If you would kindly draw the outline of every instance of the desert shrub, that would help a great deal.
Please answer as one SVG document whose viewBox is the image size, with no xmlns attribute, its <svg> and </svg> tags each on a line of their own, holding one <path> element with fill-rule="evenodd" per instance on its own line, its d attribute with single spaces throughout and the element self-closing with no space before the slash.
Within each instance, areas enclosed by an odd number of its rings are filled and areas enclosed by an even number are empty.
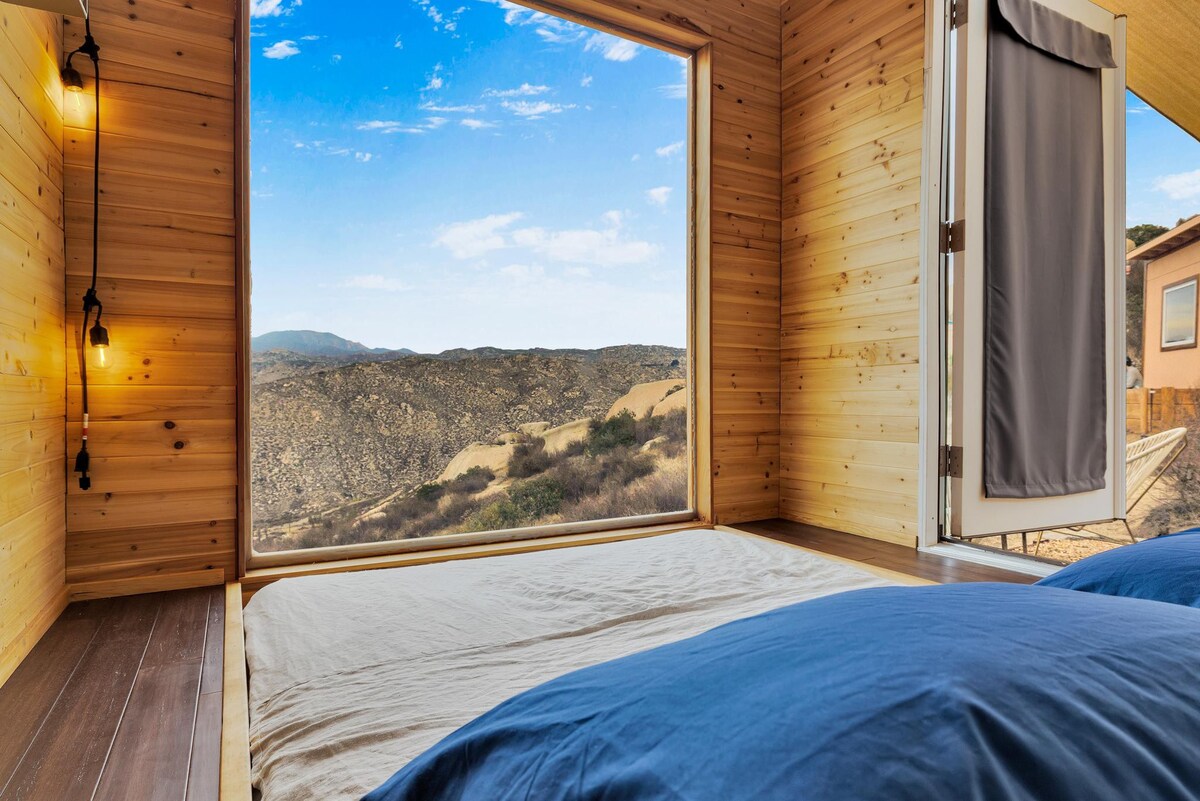
<svg viewBox="0 0 1200 801">
<path fill-rule="evenodd" d="M 428 482 L 417 487 L 413 494 L 419 501 L 436 502 L 441 498 L 445 491 L 445 487 L 442 483 L 434 482 Z"/>
<path fill-rule="evenodd" d="M 475 494 L 486 488 L 495 478 L 494 472 L 487 467 L 475 466 L 444 483 L 446 492 L 453 494 Z"/>
<path fill-rule="evenodd" d="M 509 491 L 509 500 L 527 520 L 532 521 L 558 512 L 562 504 L 564 496 L 564 487 L 552 477 L 543 476 L 537 478 L 517 483 Z"/>
<path fill-rule="evenodd" d="M 427 492 L 422 495 L 415 491 L 414 494 L 398 499 L 389 504 L 383 511 L 383 520 L 381 525 L 385 528 L 395 531 L 402 531 L 412 521 L 435 511 L 440 493 L 435 497 L 433 492 Z"/>
<path fill-rule="evenodd" d="M 679 511 L 686 509 L 688 504 L 688 470 L 684 460 L 673 460 L 662 465 L 654 472 L 623 486 L 613 482 L 607 485 L 605 491 L 584 497 L 562 506 L 560 513 L 565 520 L 596 520 Z"/>
<path fill-rule="evenodd" d="M 619 447 L 637 445 L 637 421 L 631 411 L 623 410 L 619 414 L 605 420 L 595 419 L 591 421 L 585 445 L 585 451 L 588 455 L 595 456 L 609 452 Z"/>
<path fill-rule="evenodd" d="M 564 500 L 573 502 L 598 492 L 603 483 L 603 478 L 594 467 L 594 460 L 570 459 L 556 466 L 547 476 L 555 480 L 562 489 Z"/>
<path fill-rule="evenodd" d="M 508 475 L 513 478 L 527 478 L 543 472 L 551 466 L 553 460 L 550 455 L 545 452 L 545 441 L 541 438 L 532 438 L 516 445 L 508 462 Z"/>
<path fill-rule="evenodd" d="M 602 466 L 604 477 L 622 486 L 655 472 L 656 459 L 648 454 L 636 453 L 626 450 L 614 452 L 610 459 L 605 460 Z"/>
<path fill-rule="evenodd" d="M 519 527 L 523 524 L 523 518 L 519 509 L 509 499 L 505 498 L 490 504 L 469 517 L 463 524 L 463 531 L 487 531 Z"/>
</svg>

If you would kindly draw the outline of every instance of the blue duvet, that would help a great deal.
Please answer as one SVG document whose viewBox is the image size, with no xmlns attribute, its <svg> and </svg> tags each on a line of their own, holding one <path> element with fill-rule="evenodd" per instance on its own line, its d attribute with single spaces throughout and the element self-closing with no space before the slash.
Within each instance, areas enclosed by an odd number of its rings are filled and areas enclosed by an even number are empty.
<svg viewBox="0 0 1200 801">
<path fill-rule="evenodd" d="M 725 625 L 702 635 L 569 674 L 511 699 L 460 729 L 398 772 L 365 801 L 740 801 L 913 801 L 986 799 L 1064 801 L 1165 801 L 1200 799 L 1200 609 L 1044 587 L 977 584 L 863 590 L 817 599 Z"/>
</svg>

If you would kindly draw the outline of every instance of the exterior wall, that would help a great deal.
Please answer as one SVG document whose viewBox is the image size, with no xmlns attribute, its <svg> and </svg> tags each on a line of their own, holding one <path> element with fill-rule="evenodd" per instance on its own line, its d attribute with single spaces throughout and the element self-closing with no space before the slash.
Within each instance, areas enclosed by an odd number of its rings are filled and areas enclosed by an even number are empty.
<svg viewBox="0 0 1200 801">
<path fill-rule="evenodd" d="M 237 0 L 141 0 L 134 15 L 122 0 L 94 0 L 91 13 L 104 58 L 102 259 L 100 289 L 117 362 L 105 375 L 92 374 L 93 490 L 83 494 L 68 476 L 67 577 L 77 598 L 217 583 L 237 570 L 236 333 L 234 40 Z M 772 0 L 656 2 L 574 0 L 558 4 L 621 26 L 712 42 L 711 240 L 700 244 L 711 256 L 711 323 L 712 501 L 715 519 L 727 523 L 778 514 L 780 186 L 779 12 Z M 66 183 L 68 299 L 82 296 L 89 262 L 90 118 L 86 109 L 74 109 L 68 119 Z M 70 420 L 80 417 L 77 370 L 70 375 Z M 81 42 L 81 25 L 68 21 L 64 47 L 71 50 Z M 78 447 L 74 425 L 66 453 Z"/>
<path fill-rule="evenodd" d="M 1200 275 L 1200 240 L 1148 263 L 1146 270 L 1144 312 L 1144 355 L 1143 374 L 1145 386 L 1151 388 L 1169 387 L 1180 388 L 1200 387 L 1200 348 L 1194 347 L 1163 351 L 1161 347 L 1162 337 L 1162 304 L 1164 287 Z"/>
<path fill-rule="evenodd" d="M 792 0 L 783 4 L 783 151 L 781 515 L 787 519 L 904 544 L 915 545 L 917 533 L 919 396 L 919 273 L 924 44 L 924 3 L 907 0 Z"/>
<path fill-rule="evenodd" d="M 68 475 L 67 578 L 75 598 L 217 583 L 235 572 L 235 378 L 236 368 L 234 236 L 234 6 L 232 0 L 142 0 L 135 11 L 123 0 L 92 0 L 93 28 L 102 49 L 102 195 L 99 293 L 112 340 L 113 366 L 104 372 L 89 372 L 93 489 L 81 493 L 73 475 Z M 65 150 L 68 306 L 73 309 L 87 286 L 91 255 L 90 228 L 92 129 L 91 105 L 68 104 Z M 69 455 L 79 446 L 78 332 L 69 325 Z M 81 20 L 67 20 L 64 46 L 68 51 L 82 42 Z"/>
<path fill-rule="evenodd" d="M 63 92 L 58 75 L 62 30 L 57 17 L 0 3 L 0 684 L 10 675 L 64 607 L 64 471 L 65 394 L 62 116 Z"/>
</svg>

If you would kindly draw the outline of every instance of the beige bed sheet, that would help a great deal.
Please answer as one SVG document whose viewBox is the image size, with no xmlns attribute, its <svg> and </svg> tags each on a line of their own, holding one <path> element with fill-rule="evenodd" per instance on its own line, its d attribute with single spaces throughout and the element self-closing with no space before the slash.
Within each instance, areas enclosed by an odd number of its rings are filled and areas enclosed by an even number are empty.
<svg viewBox="0 0 1200 801">
<path fill-rule="evenodd" d="M 591 546 L 360 573 L 286 579 L 257 592 L 244 612 L 249 673 L 253 781 L 265 801 L 332 801 L 358 799 L 441 738 L 511 696 L 569 671 L 698 634 L 722 623 L 821 595 L 895 583 L 854 566 L 754 536 L 704 530 Z"/>
</svg>

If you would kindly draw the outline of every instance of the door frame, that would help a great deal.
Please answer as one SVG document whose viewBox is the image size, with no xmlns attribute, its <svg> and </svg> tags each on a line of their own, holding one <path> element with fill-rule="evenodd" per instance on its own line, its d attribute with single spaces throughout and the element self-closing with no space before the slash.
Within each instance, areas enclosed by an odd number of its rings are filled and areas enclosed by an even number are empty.
<svg viewBox="0 0 1200 801">
<path fill-rule="evenodd" d="M 944 277 L 945 264 L 941 251 L 941 232 L 947 188 L 949 130 L 947 65 L 949 61 L 949 35 L 953 0 L 925 0 L 926 39 L 925 44 L 924 95 L 925 99 L 920 222 L 921 242 L 919 269 L 920 295 L 919 421 L 918 442 L 918 548 L 938 545 L 946 522 L 945 483 L 940 475 L 940 453 L 945 442 L 946 402 Z"/>
<path fill-rule="evenodd" d="M 943 253 L 943 226 L 954 217 L 949 196 L 955 154 L 950 152 L 951 100 L 951 36 L 955 3 L 970 0 L 926 0 L 925 132 L 922 177 L 920 292 L 921 309 L 920 416 L 919 457 L 918 548 L 937 546 L 949 532 L 950 481 L 942 475 L 942 448 L 948 444 L 947 323 L 948 256 Z M 1115 281 L 1111 303 L 1114 316 L 1111 336 L 1114 389 L 1109 400 L 1115 429 L 1123 430 L 1126 398 L 1120 378 L 1124 368 L 1124 341 L 1125 297 L 1120 281 Z M 1114 132 L 1113 248 L 1123 255 L 1126 197 L 1126 126 L 1118 124 Z M 1115 442 L 1113 471 L 1114 489 L 1112 520 L 1125 518 L 1125 479 L 1121 444 Z M 1117 75 L 1121 85 L 1120 105 L 1123 109 L 1126 72 L 1126 36 L 1124 23 L 1118 25 L 1116 46 L 1123 52 Z M 1119 21 L 1127 15 L 1116 14 Z"/>
</svg>

